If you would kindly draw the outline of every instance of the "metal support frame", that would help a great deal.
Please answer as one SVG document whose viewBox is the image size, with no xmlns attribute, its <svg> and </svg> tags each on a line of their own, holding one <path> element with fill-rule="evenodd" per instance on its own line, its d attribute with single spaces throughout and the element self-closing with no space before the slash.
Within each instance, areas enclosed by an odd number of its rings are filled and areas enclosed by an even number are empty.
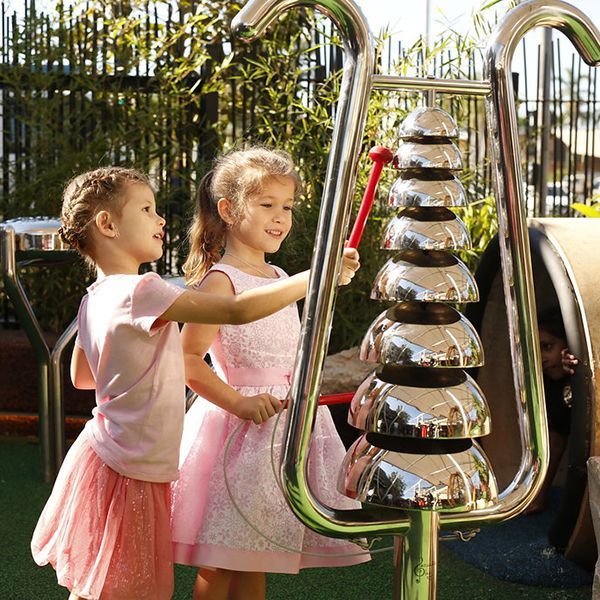
<svg viewBox="0 0 600 600">
<path fill-rule="evenodd" d="M 63 460 L 65 447 L 64 426 L 64 406 L 62 384 L 61 362 L 63 351 L 75 334 L 76 324 L 72 323 L 59 339 L 51 352 L 18 275 L 18 255 L 14 230 L 10 227 L 4 228 L 0 227 L 0 267 L 5 291 L 15 307 L 15 311 L 33 349 L 37 368 L 39 408 L 39 431 L 43 481 L 48 482 L 53 481 Z M 49 252 L 39 252 L 38 257 L 47 258 L 56 253 Z M 64 257 L 65 252 L 59 252 L 57 256 Z"/>
<path fill-rule="evenodd" d="M 308 290 L 286 424 L 282 462 L 283 491 L 294 513 L 308 526 L 322 534 L 337 537 L 353 537 L 385 534 L 406 537 L 397 543 L 395 596 L 407 600 L 434 600 L 438 526 L 452 528 L 498 522 L 518 514 L 533 499 L 542 484 L 548 464 L 548 438 L 537 333 L 533 285 L 525 216 L 515 105 L 510 68 L 517 43 L 531 28 L 543 26 L 562 30 L 590 66 L 600 63 L 600 32 L 580 10 L 560 0 L 529 0 L 512 9 L 496 27 L 488 45 L 485 81 L 414 78 L 373 74 L 374 59 L 371 37 L 365 18 L 353 0 L 250 0 L 232 22 L 233 31 L 249 40 L 259 36 L 282 12 L 297 6 L 310 6 L 330 17 L 340 30 L 344 46 L 344 72 L 317 230 Z M 513 360 L 516 395 L 523 451 L 520 468 L 495 507 L 463 513 L 411 515 L 399 511 L 369 508 L 342 512 L 322 504 L 313 494 L 307 482 L 308 449 L 314 423 L 335 298 L 335 287 L 356 175 L 356 159 L 364 127 L 368 99 L 372 87 L 387 90 L 409 89 L 485 96 L 488 126 L 492 137 L 492 154 L 502 253 L 503 275 Z M 427 564 L 428 577 L 419 578 L 416 570 Z"/>
</svg>

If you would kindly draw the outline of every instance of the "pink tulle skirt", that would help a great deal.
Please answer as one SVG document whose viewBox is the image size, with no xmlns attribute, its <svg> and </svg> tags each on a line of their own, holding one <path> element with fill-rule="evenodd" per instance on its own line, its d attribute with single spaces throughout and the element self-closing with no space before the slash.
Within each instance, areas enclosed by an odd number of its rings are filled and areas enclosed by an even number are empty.
<svg viewBox="0 0 600 600">
<path fill-rule="evenodd" d="M 103 463 L 91 447 L 85 430 L 72 446 L 64 461 L 50 497 L 41 515 L 33 535 L 31 546 L 34 559 L 40 566 L 50 563 L 55 568 L 59 584 L 82 598 L 97 600 L 169 600 L 174 590 L 172 553 L 170 539 L 170 484 L 146 482 L 129 478 L 119 474 Z"/>
</svg>

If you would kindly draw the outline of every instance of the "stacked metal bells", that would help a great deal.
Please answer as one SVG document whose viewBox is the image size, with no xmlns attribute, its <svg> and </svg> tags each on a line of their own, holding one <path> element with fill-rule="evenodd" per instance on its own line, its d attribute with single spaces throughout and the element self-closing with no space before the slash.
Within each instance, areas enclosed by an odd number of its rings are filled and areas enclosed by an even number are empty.
<svg viewBox="0 0 600 600">
<path fill-rule="evenodd" d="M 488 434 L 490 430 L 489 410 L 480 388 L 463 369 L 481 366 L 483 362 L 482 344 L 474 328 L 450 303 L 477 302 L 478 292 L 474 279 L 464 264 L 450 252 L 469 249 L 471 241 L 464 225 L 449 208 L 466 205 L 466 193 L 456 174 L 463 168 L 460 153 L 453 140 L 459 135 L 456 123 L 446 112 L 436 107 L 425 107 L 411 113 L 400 129 L 401 144 L 393 162 L 401 174 L 389 193 L 391 205 L 404 208 L 389 224 L 383 237 L 383 248 L 399 252 L 378 272 L 371 295 L 372 299 L 398 302 L 378 316 L 365 336 L 361 348 L 360 359 L 379 365 L 359 387 L 351 403 L 348 423 L 366 432 L 347 452 L 338 481 L 338 491 L 364 503 L 400 509 L 457 512 L 484 508 L 497 502 L 497 485 L 487 459 L 473 438 Z"/>
</svg>

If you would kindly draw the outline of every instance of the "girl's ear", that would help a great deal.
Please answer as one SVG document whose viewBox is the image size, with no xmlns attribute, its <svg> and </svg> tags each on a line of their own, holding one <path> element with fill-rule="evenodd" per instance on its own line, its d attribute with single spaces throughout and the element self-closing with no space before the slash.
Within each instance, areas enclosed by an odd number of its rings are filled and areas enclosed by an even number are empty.
<svg viewBox="0 0 600 600">
<path fill-rule="evenodd" d="M 232 204 L 230 200 L 226 198 L 220 198 L 216 205 L 219 215 L 224 222 L 228 226 L 232 226 L 235 221 L 235 217 Z"/>
<path fill-rule="evenodd" d="M 100 234 L 110 238 L 114 238 L 118 237 L 118 231 L 110 213 L 105 210 L 98 212 L 95 217 L 94 221 L 98 230 Z"/>
</svg>

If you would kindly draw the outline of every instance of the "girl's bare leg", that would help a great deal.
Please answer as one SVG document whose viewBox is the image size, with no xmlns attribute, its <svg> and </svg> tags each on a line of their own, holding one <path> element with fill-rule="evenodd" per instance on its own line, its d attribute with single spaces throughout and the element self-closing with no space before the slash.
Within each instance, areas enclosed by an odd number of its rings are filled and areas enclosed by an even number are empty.
<svg viewBox="0 0 600 600">
<path fill-rule="evenodd" d="M 233 572 L 228 570 L 218 569 L 213 570 L 200 568 L 196 578 L 193 593 L 193 600 L 227 600 L 229 595 L 229 588 Z"/>
<path fill-rule="evenodd" d="M 72 593 L 71 592 L 68 600 L 81 600 L 80 597 Z"/>
<path fill-rule="evenodd" d="M 266 600 L 266 578 L 265 573 L 259 572 L 234 572 L 231 581 L 229 600 Z"/>
</svg>

